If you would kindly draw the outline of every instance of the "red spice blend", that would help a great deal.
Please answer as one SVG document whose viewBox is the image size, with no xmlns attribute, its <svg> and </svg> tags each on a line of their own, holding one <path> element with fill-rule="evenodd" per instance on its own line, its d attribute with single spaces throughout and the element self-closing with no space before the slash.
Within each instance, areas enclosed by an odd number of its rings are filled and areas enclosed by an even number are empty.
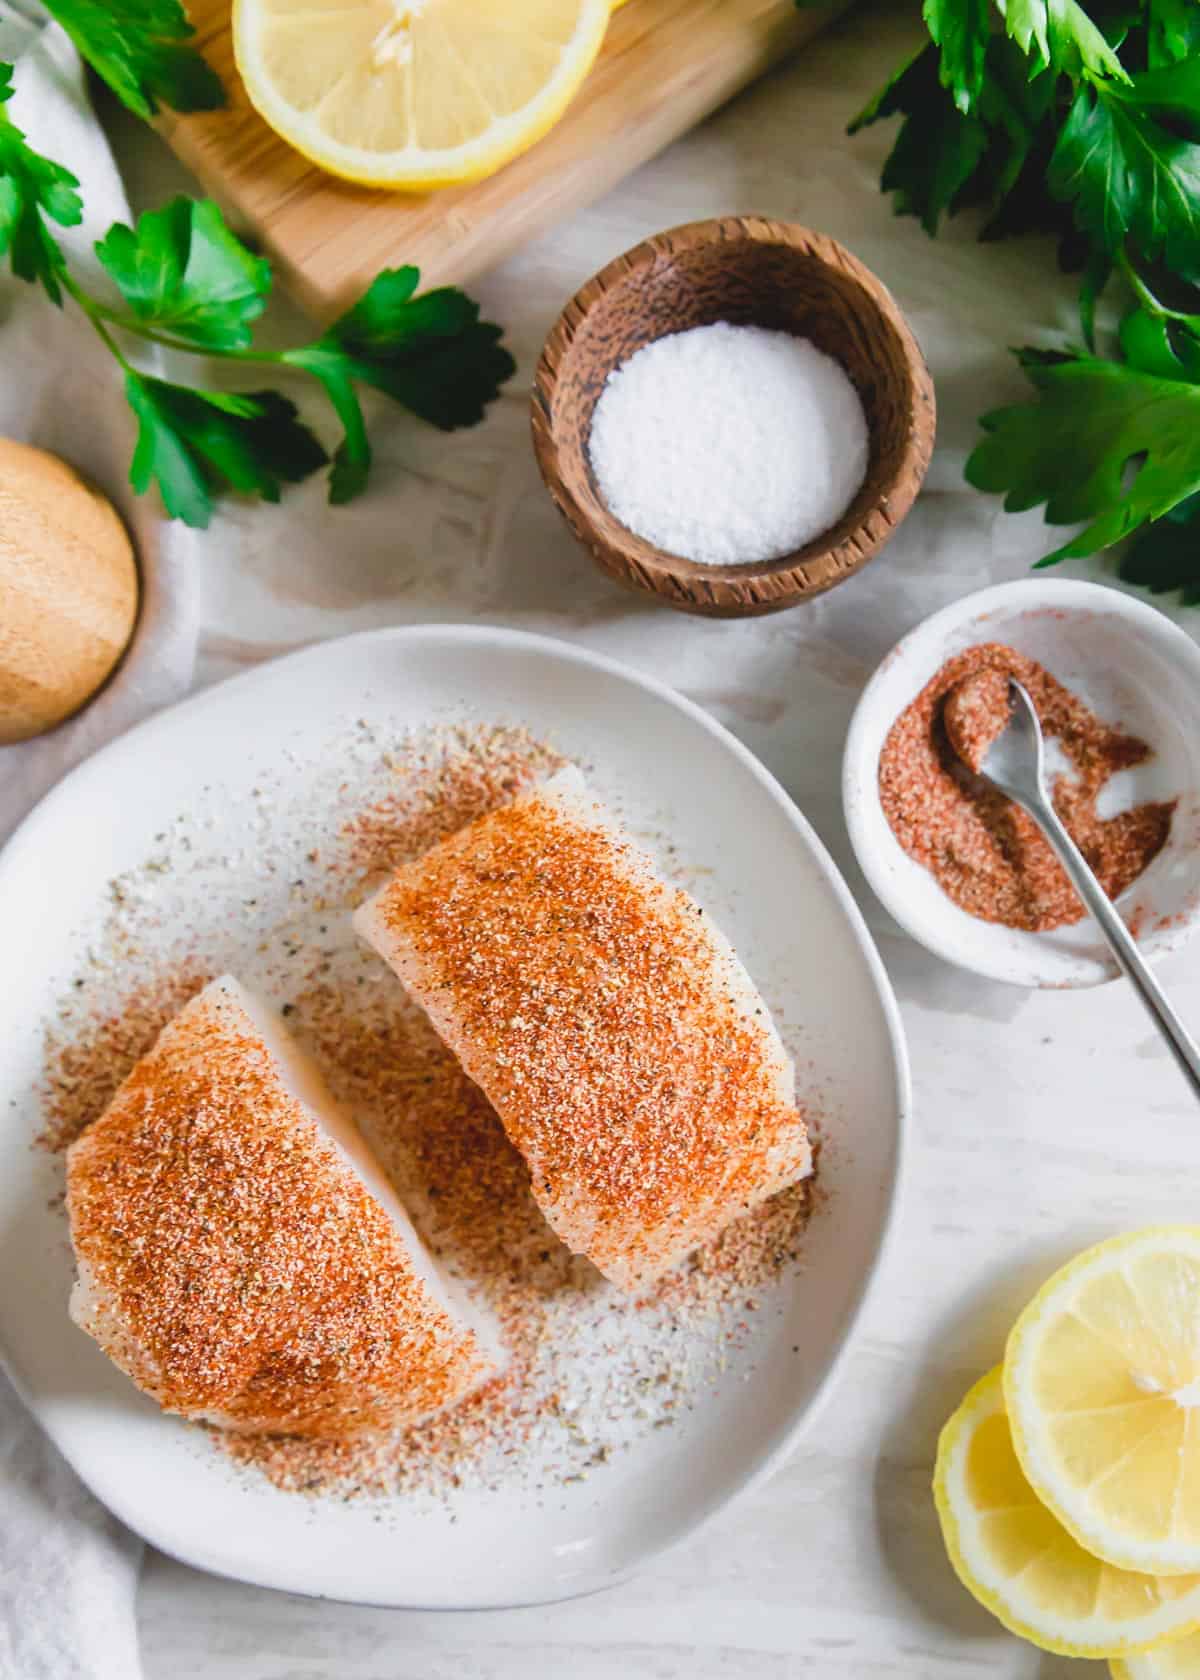
<svg viewBox="0 0 1200 1680">
<path fill-rule="evenodd" d="M 109 1110 L 72 1148 L 67 1166 L 72 1241 L 92 1287 L 79 1322 L 129 1375 L 163 1407 L 242 1428 L 336 1438 L 409 1421 L 459 1400 L 496 1371 L 492 1357 L 431 1291 L 388 1215 L 296 1094 L 285 1067 L 268 1054 L 250 999 L 225 984 L 192 1001 L 126 1079 Z"/>
<path fill-rule="evenodd" d="M 1176 801 L 1146 802 L 1103 820 L 1096 811 L 1099 794 L 1114 775 L 1153 756 L 1148 744 L 1101 721 L 1085 704 L 1038 663 L 1001 643 L 987 643 L 966 649 L 943 666 L 894 723 L 885 742 L 879 765 L 879 793 L 886 818 L 906 852 L 932 873 L 953 903 L 978 918 L 1037 933 L 1080 921 L 1084 909 L 1043 835 L 1028 815 L 974 772 L 1008 719 L 1008 678 L 1017 678 L 1029 692 L 1046 736 L 1056 738 L 1075 773 L 1057 777 L 1053 790 L 1056 809 L 1111 899 L 1116 899 L 1140 875 L 1166 842 Z"/>
<path fill-rule="evenodd" d="M 422 1002 L 498 1110 L 510 1138 L 533 1167 L 535 1195 L 555 1232 L 626 1289 L 645 1287 L 735 1214 L 808 1172 L 809 1151 L 805 1128 L 784 1076 L 779 1042 L 772 1024 L 735 992 L 723 947 L 696 901 L 665 886 L 580 783 L 561 794 L 526 799 L 492 812 L 396 875 L 371 907 L 363 932 Z"/>
</svg>

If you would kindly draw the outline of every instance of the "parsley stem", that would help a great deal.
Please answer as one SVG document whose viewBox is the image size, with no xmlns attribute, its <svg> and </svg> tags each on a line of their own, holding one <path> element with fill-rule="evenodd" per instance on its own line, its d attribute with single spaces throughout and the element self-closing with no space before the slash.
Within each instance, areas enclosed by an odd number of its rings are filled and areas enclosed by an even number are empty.
<svg viewBox="0 0 1200 1680">
<path fill-rule="evenodd" d="M 1119 265 L 1140 305 L 1151 314 L 1185 324 L 1194 331 L 1200 331 L 1200 315 L 1176 310 L 1163 303 L 1144 281 L 1123 249 L 1118 256 Z"/>
<path fill-rule="evenodd" d="M 94 330 L 125 372 L 129 373 L 134 370 L 105 323 L 106 310 L 83 289 L 64 265 L 58 277 L 63 288 L 73 299 L 87 318 Z"/>
<path fill-rule="evenodd" d="M 92 301 L 95 317 L 137 337 L 169 350 L 198 357 L 209 357 L 255 364 L 279 364 L 285 361 L 284 353 L 261 350 L 250 347 L 242 348 L 199 344 L 175 337 L 152 327 L 133 316 Z"/>
</svg>

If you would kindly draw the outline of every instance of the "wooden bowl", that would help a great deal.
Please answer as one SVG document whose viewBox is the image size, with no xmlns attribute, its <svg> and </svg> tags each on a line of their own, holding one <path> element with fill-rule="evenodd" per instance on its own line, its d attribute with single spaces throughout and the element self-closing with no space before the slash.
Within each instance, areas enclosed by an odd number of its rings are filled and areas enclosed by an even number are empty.
<svg viewBox="0 0 1200 1680">
<path fill-rule="evenodd" d="M 716 617 L 750 616 L 783 609 L 823 592 L 856 572 L 882 547 L 909 510 L 924 478 L 935 438 L 935 402 L 932 382 L 918 345 L 893 298 L 879 280 L 835 240 L 800 226 L 753 217 L 730 217 L 688 224 L 654 236 L 608 264 L 570 300 L 547 338 L 535 376 L 532 404 L 533 446 L 548 490 L 573 531 L 603 569 L 628 587 L 651 593 L 680 610 Z M 604 506 L 591 471 L 587 445 L 594 408 L 609 373 L 645 344 L 670 333 L 719 321 L 757 325 L 801 335 L 841 362 L 858 390 L 869 423 L 870 455 L 866 481 L 840 521 L 803 548 L 772 560 L 727 566 L 707 566 L 667 553 L 629 531 Z"/>
</svg>

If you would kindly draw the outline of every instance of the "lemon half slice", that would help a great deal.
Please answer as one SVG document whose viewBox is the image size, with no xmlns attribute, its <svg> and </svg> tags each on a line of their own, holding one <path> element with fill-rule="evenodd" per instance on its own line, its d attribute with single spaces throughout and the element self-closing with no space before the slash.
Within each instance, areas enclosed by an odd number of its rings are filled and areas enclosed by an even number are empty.
<svg viewBox="0 0 1200 1680">
<path fill-rule="evenodd" d="M 1113 1680 L 1200 1680 L 1200 1635 L 1190 1635 L 1124 1659 L 1111 1659 L 1109 1666 Z"/>
<path fill-rule="evenodd" d="M 1079 1657 L 1111 1656 L 1134 1650 L 1200 1627 L 1200 1576 L 1159 1579 L 1118 1570 L 1086 1553 L 1038 1500 L 1020 1469 L 1005 1412 L 1002 1371 L 998 1368 L 976 1384 L 945 1427 L 939 1441 L 934 1490 L 948 1556 L 961 1580 L 1008 1628 L 1046 1650 Z"/>
<path fill-rule="evenodd" d="M 1200 1572 L 1200 1227 L 1163 1227 L 1119 1237 L 1087 1251 L 1050 1279 L 1018 1319 L 1010 1336 L 1005 1363 L 1005 1394 L 1016 1450 L 1033 1489 L 1085 1548 L 1119 1567 L 1160 1575 Z"/>
<path fill-rule="evenodd" d="M 486 176 L 537 141 L 560 117 L 587 74 L 604 37 L 610 0 L 236 0 L 233 16 L 234 52 L 248 96 L 266 122 L 294 147 L 329 172 L 360 183 L 421 191 Z"/>
</svg>

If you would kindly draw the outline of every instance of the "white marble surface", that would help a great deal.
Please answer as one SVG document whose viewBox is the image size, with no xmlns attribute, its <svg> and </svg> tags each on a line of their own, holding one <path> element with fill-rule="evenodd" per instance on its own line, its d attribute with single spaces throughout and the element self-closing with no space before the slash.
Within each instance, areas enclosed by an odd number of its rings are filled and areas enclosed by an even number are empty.
<svg viewBox="0 0 1200 1680">
<path fill-rule="evenodd" d="M 396 1614 L 296 1600 L 219 1581 L 152 1556 L 143 1579 L 141 1623 L 149 1680 L 511 1680 L 632 1680 L 989 1675 L 1061 1680 L 1075 1666 L 1012 1640 L 958 1588 L 940 1548 L 928 1483 L 937 1428 L 970 1381 L 998 1357 L 1012 1311 L 1059 1258 L 1102 1234 L 1159 1219 L 1194 1217 L 1195 1112 L 1178 1076 L 1125 990 L 1032 996 L 953 973 L 891 929 L 851 863 L 838 800 L 839 759 L 846 723 L 865 675 L 900 632 L 947 600 L 992 580 L 1019 575 L 1045 546 L 1037 515 L 1013 518 L 963 487 L 960 470 L 978 412 L 1022 388 L 1004 348 L 1069 321 L 1069 293 L 1043 244 L 978 247 L 965 227 L 932 244 L 912 221 L 896 221 L 874 185 L 887 136 L 843 137 L 844 122 L 917 37 L 914 18 L 866 8 L 595 207 L 527 250 L 477 289 L 520 352 L 521 375 L 483 428 L 448 439 L 378 413 L 378 483 L 364 503 L 330 514 L 315 482 L 272 509 L 225 512 L 199 550 L 207 601 L 201 675 L 210 681 L 313 638 L 385 623 L 474 618 L 519 624 L 578 639 L 670 679 L 738 732 L 782 778 L 844 867 L 878 934 L 910 1034 L 916 1091 L 915 1145 L 896 1244 L 835 1397 L 805 1444 L 772 1484 L 624 1588 L 573 1605 L 481 1615 Z M 526 395 L 536 349 L 563 300 L 594 268 L 647 232 L 706 213 L 752 210 L 803 220 L 840 236 L 893 286 L 925 347 L 936 378 L 943 425 L 929 487 L 892 547 L 864 574 L 814 605 L 759 623 L 717 624 L 682 618 L 615 591 L 574 545 L 544 496 L 527 443 Z M 155 142 L 119 118 L 112 125 L 135 203 L 150 204 L 181 179 Z M 1185 954 L 1166 968 L 1186 1014 L 1200 1019 L 1200 962 Z"/>
</svg>

